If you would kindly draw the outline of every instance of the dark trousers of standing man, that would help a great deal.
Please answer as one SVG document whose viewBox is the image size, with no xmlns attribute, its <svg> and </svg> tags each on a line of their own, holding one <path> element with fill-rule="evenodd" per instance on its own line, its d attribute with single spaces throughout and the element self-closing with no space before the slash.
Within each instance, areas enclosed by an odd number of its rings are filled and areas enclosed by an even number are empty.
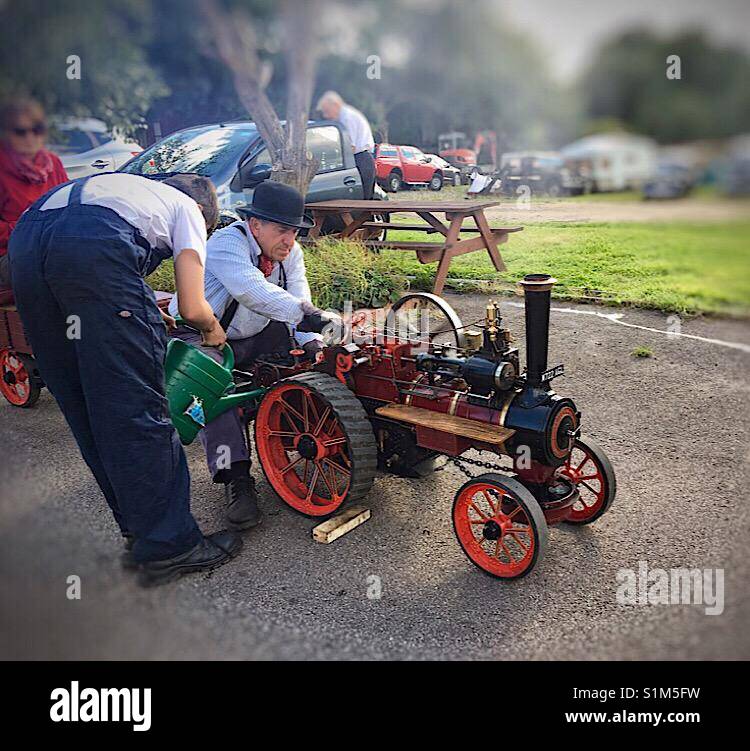
<svg viewBox="0 0 750 751">
<path fill-rule="evenodd" d="M 150 247 L 137 231 L 110 209 L 79 204 L 82 182 L 74 182 L 68 207 L 39 211 L 43 197 L 24 214 L 12 234 L 9 247 L 12 281 L 18 308 L 43 379 L 57 401 L 94 476 L 123 533 L 134 536 L 133 555 L 137 561 L 159 560 L 187 552 L 203 538 L 190 512 L 190 482 L 185 456 L 170 420 L 164 392 L 163 366 L 167 335 L 152 292 L 142 277 L 158 265 L 162 252 Z"/>
<path fill-rule="evenodd" d="M 373 194 L 376 177 L 376 168 L 374 158 L 370 151 L 362 151 L 354 154 L 355 164 L 361 176 L 365 201 L 373 198 Z"/>
</svg>

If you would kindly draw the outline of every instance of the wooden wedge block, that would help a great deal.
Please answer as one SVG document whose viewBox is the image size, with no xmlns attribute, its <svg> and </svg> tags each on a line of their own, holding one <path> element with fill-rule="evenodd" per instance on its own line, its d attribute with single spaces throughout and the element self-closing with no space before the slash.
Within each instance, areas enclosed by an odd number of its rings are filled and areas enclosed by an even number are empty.
<svg viewBox="0 0 750 751">
<path fill-rule="evenodd" d="M 356 506 L 347 509 L 313 528 L 313 539 L 317 542 L 328 544 L 365 522 L 371 517 L 370 509 L 360 506 Z"/>
</svg>

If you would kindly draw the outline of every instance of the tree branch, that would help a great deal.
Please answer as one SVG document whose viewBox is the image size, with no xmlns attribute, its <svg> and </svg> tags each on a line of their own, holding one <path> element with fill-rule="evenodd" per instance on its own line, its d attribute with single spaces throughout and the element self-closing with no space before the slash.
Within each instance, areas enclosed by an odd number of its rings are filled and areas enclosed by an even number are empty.
<svg viewBox="0 0 750 751">
<path fill-rule="evenodd" d="M 216 0 L 198 0 L 198 7 L 212 35 L 217 55 L 232 73 L 235 87 L 239 98 L 255 123 L 270 153 L 275 167 L 281 164 L 284 150 L 284 135 L 278 116 L 264 90 L 269 78 L 267 66 L 259 58 L 255 31 L 247 15 L 237 11 L 227 12 L 221 8 Z"/>
</svg>

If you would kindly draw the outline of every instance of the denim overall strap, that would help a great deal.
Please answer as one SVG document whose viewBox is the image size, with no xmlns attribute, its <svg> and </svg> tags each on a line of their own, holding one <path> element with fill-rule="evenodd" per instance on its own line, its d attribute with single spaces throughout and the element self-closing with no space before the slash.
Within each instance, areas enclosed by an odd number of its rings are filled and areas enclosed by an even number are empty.
<svg viewBox="0 0 750 751">
<path fill-rule="evenodd" d="M 81 196 L 82 190 L 87 181 L 89 180 L 90 176 L 77 179 L 73 182 L 73 186 L 70 195 L 69 194 L 68 206 L 72 206 L 81 205 Z"/>
</svg>

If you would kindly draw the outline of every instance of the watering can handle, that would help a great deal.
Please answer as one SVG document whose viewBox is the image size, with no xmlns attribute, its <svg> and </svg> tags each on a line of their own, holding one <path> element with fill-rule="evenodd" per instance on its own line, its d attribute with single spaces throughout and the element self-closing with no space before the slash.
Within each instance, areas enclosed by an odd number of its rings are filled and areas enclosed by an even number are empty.
<svg viewBox="0 0 750 751">
<path fill-rule="evenodd" d="M 228 342 L 226 342 L 222 350 L 223 356 L 222 366 L 229 371 L 234 370 L 235 360 L 233 351 Z M 179 315 L 174 317 L 175 322 L 177 326 L 187 326 L 187 325 L 183 318 Z"/>
<path fill-rule="evenodd" d="M 228 342 L 223 346 L 223 362 L 222 364 L 224 368 L 230 371 L 234 370 L 235 361 L 234 354 L 232 349 Z"/>
</svg>

